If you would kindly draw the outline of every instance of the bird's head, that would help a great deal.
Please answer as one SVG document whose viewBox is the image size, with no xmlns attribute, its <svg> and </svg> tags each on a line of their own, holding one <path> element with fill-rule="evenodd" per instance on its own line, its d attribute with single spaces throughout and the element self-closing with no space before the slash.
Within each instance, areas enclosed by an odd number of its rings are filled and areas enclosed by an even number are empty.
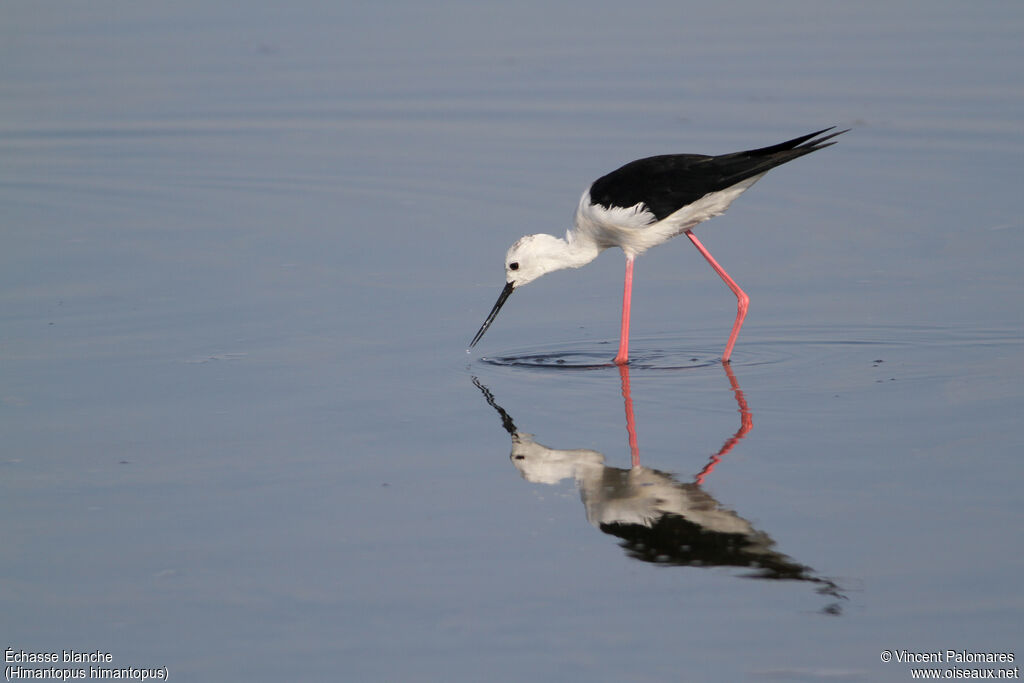
<svg viewBox="0 0 1024 683">
<path fill-rule="evenodd" d="M 567 244 L 565 240 L 546 234 L 535 234 L 523 237 L 510 247 L 505 256 L 505 264 L 506 283 L 495 305 L 470 344 L 470 349 L 480 340 L 513 290 L 531 282 L 549 272 L 574 265 L 566 261 Z"/>
<path fill-rule="evenodd" d="M 547 234 L 536 234 L 522 237 L 510 247 L 506 254 L 505 261 L 506 282 L 515 288 L 525 285 L 554 270 L 565 267 L 564 255 L 566 250 L 566 241 Z"/>
</svg>

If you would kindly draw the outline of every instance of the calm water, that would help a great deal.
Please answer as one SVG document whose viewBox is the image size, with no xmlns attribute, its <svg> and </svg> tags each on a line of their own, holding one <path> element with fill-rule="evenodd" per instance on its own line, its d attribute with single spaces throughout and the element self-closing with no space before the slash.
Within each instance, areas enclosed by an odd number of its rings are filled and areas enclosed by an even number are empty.
<svg viewBox="0 0 1024 683">
<path fill-rule="evenodd" d="M 879 662 L 882 650 L 1023 652 L 1021 413 L 1024 406 L 1024 237 L 1019 190 L 1024 144 L 1024 5 L 911 2 L 888 8 L 794 2 L 699 8 L 673 3 L 515 3 L 497 9 L 466 2 L 211 6 L 196 1 L 154 6 L 114 3 L 9 3 L 0 22 L 0 379 L 0 636 L 15 651 L 103 650 L 118 667 L 166 668 L 173 680 L 548 681 L 909 680 L 910 664 Z M 673 242 L 638 259 L 633 309 L 634 363 L 627 376 L 605 363 L 615 352 L 623 259 L 611 250 L 584 270 L 555 273 L 516 293 L 472 356 L 464 349 L 500 291 L 504 250 L 524 232 L 564 232 L 584 185 L 630 159 L 665 152 L 721 153 L 778 142 L 831 124 L 853 128 L 836 146 L 774 171 L 699 234 L 753 299 L 730 369 L 717 362 L 734 314 L 733 298 L 688 242 Z"/>
</svg>

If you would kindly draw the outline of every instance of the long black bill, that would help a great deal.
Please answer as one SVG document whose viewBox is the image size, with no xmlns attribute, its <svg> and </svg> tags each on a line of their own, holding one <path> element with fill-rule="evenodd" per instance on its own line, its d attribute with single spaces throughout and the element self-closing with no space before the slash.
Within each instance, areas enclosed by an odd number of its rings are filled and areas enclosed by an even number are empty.
<svg viewBox="0 0 1024 683">
<path fill-rule="evenodd" d="M 468 348 L 473 348 L 482 337 L 493 322 L 502 306 L 515 288 L 513 283 L 507 282 L 496 303 L 479 330 L 471 342 Z"/>
</svg>

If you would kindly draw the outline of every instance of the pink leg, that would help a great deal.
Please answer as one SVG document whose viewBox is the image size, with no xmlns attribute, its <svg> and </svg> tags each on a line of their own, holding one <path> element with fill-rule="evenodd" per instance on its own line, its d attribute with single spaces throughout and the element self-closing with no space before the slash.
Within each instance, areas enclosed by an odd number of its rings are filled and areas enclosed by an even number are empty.
<svg viewBox="0 0 1024 683">
<path fill-rule="evenodd" d="M 702 486 L 705 479 L 715 468 L 723 456 L 727 454 L 753 427 L 752 416 L 744 395 L 732 370 L 730 364 L 724 363 L 723 367 L 728 377 L 730 384 L 738 405 L 741 418 L 741 425 L 735 434 L 725 442 L 720 450 L 712 456 L 708 463 L 695 478 L 695 483 Z"/>
<path fill-rule="evenodd" d="M 716 261 L 709 252 L 691 231 L 687 231 L 686 235 L 730 289 L 737 296 L 738 306 L 737 315 L 722 358 L 723 363 L 728 363 L 737 338 L 747 313 L 749 302 L 749 297 Z"/>
<path fill-rule="evenodd" d="M 634 468 L 640 465 L 638 443 L 635 426 L 633 403 L 631 396 L 629 370 L 628 365 L 624 364 L 619 365 L 622 394 L 624 400 L 628 438 L 631 455 L 631 463 Z"/>
<path fill-rule="evenodd" d="M 624 288 L 622 317 L 619 348 L 616 356 L 613 361 L 616 365 L 621 365 L 628 362 L 629 325 L 630 319 L 631 295 L 634 257 L 627 255 Z"/>
</svg>

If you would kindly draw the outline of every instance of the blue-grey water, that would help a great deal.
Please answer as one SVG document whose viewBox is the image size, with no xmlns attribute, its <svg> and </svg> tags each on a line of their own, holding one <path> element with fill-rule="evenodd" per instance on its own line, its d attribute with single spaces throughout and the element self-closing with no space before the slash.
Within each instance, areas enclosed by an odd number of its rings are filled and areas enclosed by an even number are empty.
<svg viewBox="0 0 1024 683">
<path fill-rule="evenodd" d="M 881 661 L 883 651 L 1011 653 L 1024 658 L 1023 554 L 1024 240 L 1020 186 L 1024 144 L 1024 6 L 1019 3 L 514 3 L 6 3 L 0 15 L 0 645 L 18 652 L 110 652 L 108 667 L 162 668 L 175 681 L 557 681 L 910 680 L 911 664 Z M 584 186 L 630 159 L 667 152 L 723 153 L 771 144 L 831 125 L 852 129 L 834 146 L 775 170 L 697 234 L 753 298 L 730 368 L 717 362 L 736 311 L 733 297 L 688 242 L 676 240 L 637 259 L 629 377 L 604 364 L 616 351 L 623 259 L 612 249 L 585 269 L 555 273 L 517 292 L 471 356 L 464 350 L 503 286 L 503 251 L 523 233 L 565 232 Z"/>
</svg>

